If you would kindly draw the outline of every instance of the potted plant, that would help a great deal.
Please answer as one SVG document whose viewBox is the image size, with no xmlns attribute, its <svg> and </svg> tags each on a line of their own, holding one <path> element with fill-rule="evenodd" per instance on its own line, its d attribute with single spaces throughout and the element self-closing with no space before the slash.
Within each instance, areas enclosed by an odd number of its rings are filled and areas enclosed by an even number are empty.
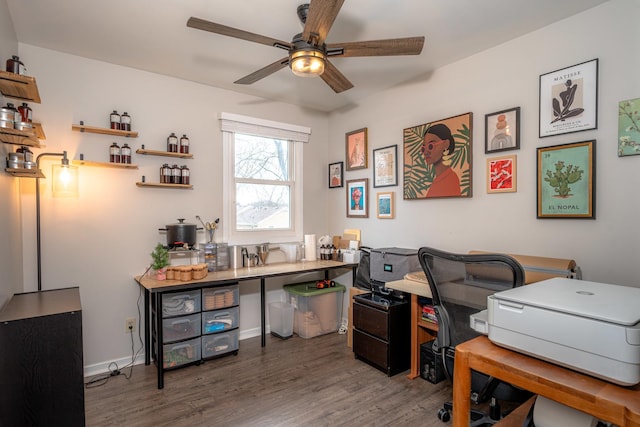
<svg viewBox="0 0 640 427">
<path fill-rule="evenodd" d="M 153 261 L 151 268 L 155 271 L 156 279 L 159 280 L 166 280 L 166 268 L 170 263 L 168 250 L 160 243 L 158 243 L 151 254 Z"/>
</svg>

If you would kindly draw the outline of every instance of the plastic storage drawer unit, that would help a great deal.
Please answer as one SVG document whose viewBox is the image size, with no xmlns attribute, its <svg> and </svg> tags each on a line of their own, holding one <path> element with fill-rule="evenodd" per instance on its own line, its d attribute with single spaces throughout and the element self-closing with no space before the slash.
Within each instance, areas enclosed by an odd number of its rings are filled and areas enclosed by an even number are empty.
<svg viewBox="0 0 640 427">
<path fill-rule="evenodd" d="M 238 329 L 232 330 L 232 331 L 202 336 L 202 359 L 209 358 L 225 354 L 231 352 L 237 352 L 239 347 L 238 338 Z"/>
<path fill-rule="evenodd" d="M 201 313 L 196 313 L 191 315 L 172 318 L 163 319 L 163 341 L 164 343 L 188 339 L 200 335 Z"/>
<path fill-rule="evenodd" d="M 209 334 L 231 329 L 238 327 L 239 321 L 239 307 L 231 307 L 233 308 L 211 311 L 206 311 L 202 313 L 202 334 Z"/>
<path fill-rule="evenodd" d="M 162 295 L 162 317 L 169 317 L 200 312 L 200 306 L 201 304 L 200 300 L 201 294 L 199 289 L 191 291 L 185 292 L 167 293 Z"/>
<path fill-rule="evenodd" d="M 208 288 L 202 290 L 202 310 L 213 310 L 230 307 L 237 305 L 239 305 L 239 286 L 237 285 L 224 286 Z"/>
<path fill-rule="evenodd" d="M 322 289 L 318 289 L 315 282 L 311 282 L 292 285 L 287 285 L 283 288 L 289 293 L 289 301 L 294 307 L 294 322 L 293 329 L 301 338 L 309 338 L 337 331 L 341 322 L 342 317 L 343 297 L 345 290 L 344 286 L 336 283 L 335 287 L 330 287 Z"/>
<path fill-rule="evenodd" d="M 201 342 L 199 337 L 197 338 L 172 344 L 163 345 L 163 366 L 165 369 L 172 368 L 194 362 L 200 361 L 201 357 Z"/>
</svg>

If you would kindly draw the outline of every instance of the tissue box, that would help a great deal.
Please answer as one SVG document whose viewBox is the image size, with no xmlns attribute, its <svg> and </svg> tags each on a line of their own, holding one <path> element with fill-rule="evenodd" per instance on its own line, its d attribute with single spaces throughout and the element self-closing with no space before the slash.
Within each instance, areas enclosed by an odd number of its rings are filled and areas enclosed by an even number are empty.
<svg viewBox="0 0 640 427">
<path fill-rule="evenodd" d="M 361 250 L 344 250 L 342 254 L 343 258 L 343 262 L 350 263 L 359 263 L 360 261 Z"/>
</svg>

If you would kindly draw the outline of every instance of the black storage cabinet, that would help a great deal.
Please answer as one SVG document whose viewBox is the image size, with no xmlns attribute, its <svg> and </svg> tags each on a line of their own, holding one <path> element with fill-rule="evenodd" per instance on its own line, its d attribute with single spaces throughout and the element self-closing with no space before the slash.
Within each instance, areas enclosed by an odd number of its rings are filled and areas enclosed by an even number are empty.
<svg viewBox="0 0 640 427">
<path fill-rule="evenodd" d="M 29 293 L 15 294 L 0 313 L 0 426 L 59 426 L 72 427 L 85 425 L 83 370 L 82 315 L 78 287 Z"/>
<path fill-rule="evenodd" d="M 366 298 L 371 294 L 354 295 L 353 306 L 353 350 L 356 358 L 364 361 L 391 376 L 409 369 L 410 363 L 410 305 L 407 301 L 395 302 L 387 306 L 373 303 Z"/>
</svg>

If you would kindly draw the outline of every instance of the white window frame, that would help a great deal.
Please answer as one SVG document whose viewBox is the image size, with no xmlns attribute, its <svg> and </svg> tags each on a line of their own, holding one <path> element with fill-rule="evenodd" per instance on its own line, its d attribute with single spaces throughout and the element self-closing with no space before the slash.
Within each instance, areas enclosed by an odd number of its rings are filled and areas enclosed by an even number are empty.
<svg viewBox="0 0 640 427">
<path fill-rule="evenodd" d="M 308 142 L 311 129 L 305 127 L 222 112 L 220 116 L 223 146 L 223 213 L 222 230 L 223 240 L 231 245 L 244 245 L 248 244 L 296 242 L 302 240 L 303 198 L 303 143 Z M 236 199 L 235 195 L 236 181 L 234 176 L 235 156 L 234 151 L 235 133 L 252 135 L 289 141 L 290 157 L 289 165 L 292 169 L 293 181 L 290 193 L 290 204 L 291 228 L 283 230 L 236 230 Z"/>
</svg>

